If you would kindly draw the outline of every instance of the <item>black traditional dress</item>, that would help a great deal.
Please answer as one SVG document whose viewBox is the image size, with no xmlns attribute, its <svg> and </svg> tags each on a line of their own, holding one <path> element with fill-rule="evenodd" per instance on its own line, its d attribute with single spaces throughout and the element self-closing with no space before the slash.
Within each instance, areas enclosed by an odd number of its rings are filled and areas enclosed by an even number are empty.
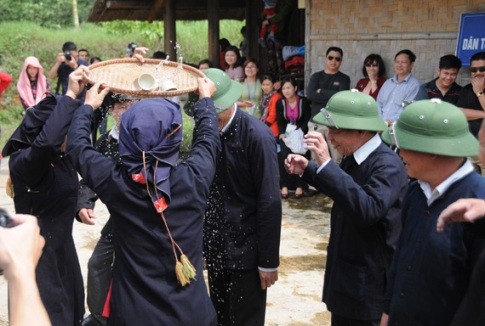
<svg viewBox="0 0 485 326">
<path fill-rule="evenodd" d="M 111 215 L 115 255 L 109 325 L 216 325 L 216 314 L 209 297 L 203 277 L 202 234 L 205 207 L 210 185 L 214 176 L 216 156 L 220 149 L 220 142 L 217 127 L 218 126 L 212 100 L 204 99 L 197 102 L 195 110 L 196 131 L 191 154 L 186 161 L 172 168 L 169 176 L 171 201 L 164 213 L 173 237 L 196 268 L 196 280 L 183 288 L 176 280 L 175 261 L 172 246 L 160 215 L 155 209 L 145 185 L 134 182 L 125 165 L 115 166 L 112 160 L 99 153 L 91 146 L 89 137 L 91 128 L 92 110 L 90 106 L 81 107 L 75 116 L 68 135 L 68 152 L 77 158 L 75 166 L 88 185 L 106 205 Z M 137 106 L 144 105 L 144 100 L 135 104 L 122 116 L 123 120 L 128 112 L 135 112 Z"/>
<path fill-rule="evenodd" d="M 78 184 L 77 174 L 69 159 L 60 150 L 75 110 L 79 106 L 78 102 L 68 97 L 56 98 L 49 96 L 38 105 L 28 110 L 22 124 L 13 135 L 6 148 L 13 143 L 17 143 L 13 153 L 4 150 L 4 154 L 10 154 L 9 168 L 15 194 L 14 199 L 16 213 L 34 215 L 38 217 L 41 234 L 45 239 L 45 246 L 36 270 L 36 276 L 41 297 L 53 325 L 80 325 L 84 314 L 84 290 L 82 276 L 77 254 L 72 235 L 73 224 L 77 198 Z"/>
</svg>

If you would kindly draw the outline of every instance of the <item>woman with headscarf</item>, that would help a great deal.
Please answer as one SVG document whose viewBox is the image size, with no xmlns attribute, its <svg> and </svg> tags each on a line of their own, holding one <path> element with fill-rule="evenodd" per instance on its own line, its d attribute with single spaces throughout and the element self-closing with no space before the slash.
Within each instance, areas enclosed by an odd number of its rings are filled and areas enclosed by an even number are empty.
<svg viewBox="0 0 485 326">
<path fill-rule="evenodd" d="M 107 221 L 101 232 L 101 235 L 96 245 L 88 262 L 87 281 L 87 287 L 86 291 L 87 299 L 87 304 L 90 314 L 83 321 L 83 326 L 98 325 L 106 325 L 107 321 L 102 314 L 104 309 L 112 277 L 112 266 L 114 259 L 114 250 L 112 242 L 111 217 Z M 95 111 L 95 119 L 98 123 L 101 119 L 106 120 L 106 113 L 112 117 L 113 121 L 113 125 L 112 129 L 102 134 L 94 144 L 94 148 L 102 154 L 113 159 L 113 164 L 121 164 L 118 141 L 119 137 L 119 130 L 122 114 L 128 110 L 137 99 L 119 94 L 111 93 L 104 98 L 102 106 Z M 95 224 L 95 218 L 94 211 L 95 203 L 98 199 L 97 194 L 86 185 L 85 181 L 81 178 L 79 186 L 76 219 L 81 222 L 90 225 Z"/>
<path fill-rule="evenodd" d="M 206 201 L 215 172 L 216 158 L 220 149 L 218 126 L 214 105 L 210 98 L 216 87 L 207 78 L 199 78 L 199 100 L 195 106 L 195 132 L 191 154 L 185 162 L 177 164 L 182 136 L 182 116 L 178 105 L 163 98 L 145 99 L 134 104 L 121 118 L 119 148 L 122 165 L 116 165 L 108 158 L 96 151 L 91 145 L 90 137 L 93 109 L 99 107 L 107 90 L 99 91 L 99 84 L 95 84 L 87 93 L 85 103 L 76 113 L 68 135 L 68 151 L 75 159 L 75 167 L 89 186 L 106 205 L 111 215 L 115 256 L 108 325 L 115 325 L 216 325 L 216 315 L 208 294 L 203 276 L 202 233 Z"/>
<path fill-rule="evenodd" d="M 46 94 L 51 92 L 50 86 L 44 73 L 44 69 L 37 58 L 33 56 L 30 56 L 25 59 L 23 67 L 18 80 L 17 87 L 22 105 L 26 109 L 40 102 L 46 95 Z"/>
<path fill-rule="evenodd" d="M 66 96 L 58 97 L 51 94 L 37 104 L 27 109 L 22 123 L 14 132 L 2 151 L 2 156 L 10 156 L 9 163 L 10 176 L 13 187 L 13 197 L 16 213 L 33 215 L 38 217 L 41 234 L 45 239 L 45 246 L 36 270 L 36 276 L 40 294 L 52 324 L 56 326 L 80 325 L 84 314 L 84 289 L 81 271 L 72 234 L 78 187 L 78 176 L 68 157 L 64 153 L 66 134 L 75 110 L 80 106 L 76 99 L 81 89 L 76 79 L 82 79 L 82 73 L 70 75 Z"/>
</svg>

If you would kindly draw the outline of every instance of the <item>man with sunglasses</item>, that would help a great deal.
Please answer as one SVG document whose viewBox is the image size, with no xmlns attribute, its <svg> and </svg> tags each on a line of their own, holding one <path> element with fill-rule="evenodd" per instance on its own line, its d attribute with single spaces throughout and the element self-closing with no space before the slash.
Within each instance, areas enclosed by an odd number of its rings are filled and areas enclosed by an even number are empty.
<svg viewBox="0 0 485 326">
<path fill-rule="evenodd" d="M 310 130 L 314 130 L 323 134 L 326 140 L 328 137 L 328 129 L 324 126 L 314 123 L 313 118 L 326 106 L 329 99 L 337 92 L 350 89 L 350 77 L 347 75 L 339 71 L 342 61 L 343 55 L 343 51 L 341 48 L 332 46 L 326 50 L 325 69 L 315 73 L 310 78 L 310 80 L 306 90 L 307 97 L 311 100 L 311 119 L 308 125 Z M 339 162 L 341 157 L 337 150 L 329 143 L 330 153 L 332 157 L 335 161 Z"/>
<path fill-rule="evenodd" d="M 406 104 L 407 103 L 413 101 L 418 93 L 420 85 L 419 81 L 412 75 L 412 69 L 417 56 L 411 51 L 406 49 L 400 51 L 395 55 L 394 62 L 394 67 L 395 75 L 390 78 L 385 82 L 378 95 L 377 100 L 381 116 L 389 125 L 398 118 Z"/>
<path fill-rule="evenodd" d="M 482 120 L 485 118 L 485 91 L 484 93 L 485 85 L 485 52 L 479 52 L 472 55 L 470 61 L 471 83 L 463 87 L 457 105 L 464 113 L 467 118 L 471 134 L 478 138 L 478 132 L 480 128 Z"/>
</svg>

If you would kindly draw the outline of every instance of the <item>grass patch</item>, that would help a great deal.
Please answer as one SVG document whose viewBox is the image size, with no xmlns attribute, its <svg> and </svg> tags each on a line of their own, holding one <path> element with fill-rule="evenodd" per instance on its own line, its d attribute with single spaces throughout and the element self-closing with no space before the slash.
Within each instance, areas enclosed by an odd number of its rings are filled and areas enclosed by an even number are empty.
<svg viewBox="0 0 485 326">
<path fill-rule="evenodd" d="M 0 125 L 2 132 L 0 136 L 0 150 L 20 122 L 23 109 L 19 102 L 16 85 L 24 60 L 27 56 L 36 56 L 44 67 L 44 72 L 47 76 L 64 42 L 69 41 L 76 42 L 78 49 L 85 48 L 90 51 L 91 56 L 100 56 L 103 60 L 125 56 L 126 45 L 131 42 L 148 47 L 150 56 L 155 51 L 164 50 L 163 22 L 139 22 L 119 21 L 96 24 L 86 23 L 82 24 L 80 29 L 66 28 L 47 28 L 31 22 L 23 21 L 19 22 L 0 22 L 0 69 L 4 70 L 13 75 L 14 80 L 7 90 L 0 96 Z M 177 41 L 179 45 L 178 55 L 183 57 L 185 62 L 196 63 L 208 57 L 208 21 L 178 21 L 176 25 Z M 220 38 L 226 38 L 237 46 L 241 41 L 240 28 L 244 25 L 244 21 L 222 20 L 220 26 Z M 192 123 L 190 118 L 184 117 L 184 149 L 189 148 L 192 137 Z M 52 79 L 51 86 L 55 90 L 57 81 Z"/>
</svg>

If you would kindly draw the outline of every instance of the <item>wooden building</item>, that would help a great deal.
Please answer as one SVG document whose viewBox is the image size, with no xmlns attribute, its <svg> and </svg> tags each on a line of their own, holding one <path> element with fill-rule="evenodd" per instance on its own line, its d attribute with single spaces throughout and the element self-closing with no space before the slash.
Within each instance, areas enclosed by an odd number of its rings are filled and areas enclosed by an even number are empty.
<svg viewBox="0 0 485 326">
<path fill-rule="evenodd" d="M 363 60 L 369 53 L 378 53 L 384 58 L 389 76 L 393 73 L 393 60 L 395 53 L 402 49 L 410 49 L 418 56 L 412 73 L 422 82 L 435 78 L 439 57 L 445 54 L 455 53 L 460 14 L 465 13 L 485 11 L 485 2 L 481 0 L 395 0 L 295 0 L 294 14 L 289 21 L 291 34 L 286 42 L 292 45 L 305 45 L 305 86 L 311 74 L 324 68 L 325 51 L 330 46 L 339 46 L 344 50 L 344 56 L 341 71 L 349 75 L 353 85 L 360 79 Z M 262 4 L 262 0 L 159 0 L 121 1 L 96 0 L 89 17 L 89 21 L 102 21 L 118 19 L 145 20 L 163 20 L 165 27 L 165 43 L 175 39 L 175 19 L 209 19 L 209 57 L 217 63 L 219 31 L 218 19 L 245 19 L 249 44 L 249 56 L 264 59 L 264 54 L 257 42 Z M 464 68 L 458 79 L 459 84 L 468 84 L 469 74 Z M 165 49 L 171 48 L 166 44 Z"/>
<path fill-rule="evenodd" d="M 170 41 L 176 41 L 176 35 L 175 24 L 176 20 L 203 20 L 207 19 L 209 24 L 209 57 L 214 62 L 218 62 L 219 19 L 232 19 L 241 20 L 245 19 L 248 23 L 247 33 L 251 40 L 251 45 L 249 49 L 250 56 L 259 56 L 257 44 L 257 26 L 259 26 L 259 13 L 261 12 L 262 2 L 258 0 L 249 0 L 245 1 L 237 0 L 141 0 L 137 1 L 129 0 L 96 0 L 87 20 L 92 22 L 103 21 L 110 21 L 119 19 L 128 20 L 157 21 L 163 20 L 165 29 L 164 34 L 164 47 L 172 59 L 176 57 L 173 47 L 170 45 Z"/>
<path fill-rule="evenodd" d="M 364 59 L 368 54 L 377 53 L 383 56 L 389 77 L 393 72 L 393 62 L 394 56 L 400 49 L 410 49 L 418 56 L 414 66 L 413 73 L 421 82 L 426 82 L 436 77 L 439 58 L 446 54 L 454 54 L 455 52 L 461 13 L 485 12 L 485 2 L 481 0 L 395 0 L 306 0 L 305 6 L 306 18 L 305 42 L 307 51 L 305 70 L 307 81 L 311 73 L 324 69 L 325 50 L 332 45 L 342 47 L 344 54 L 341 71 L 351 76 L 351 85 L 355 85 L 362 76 L 362 64 Z M 469 82 L 470 73 L 463 68 L 457 81 L 463 85 Z"/>
</svg>

